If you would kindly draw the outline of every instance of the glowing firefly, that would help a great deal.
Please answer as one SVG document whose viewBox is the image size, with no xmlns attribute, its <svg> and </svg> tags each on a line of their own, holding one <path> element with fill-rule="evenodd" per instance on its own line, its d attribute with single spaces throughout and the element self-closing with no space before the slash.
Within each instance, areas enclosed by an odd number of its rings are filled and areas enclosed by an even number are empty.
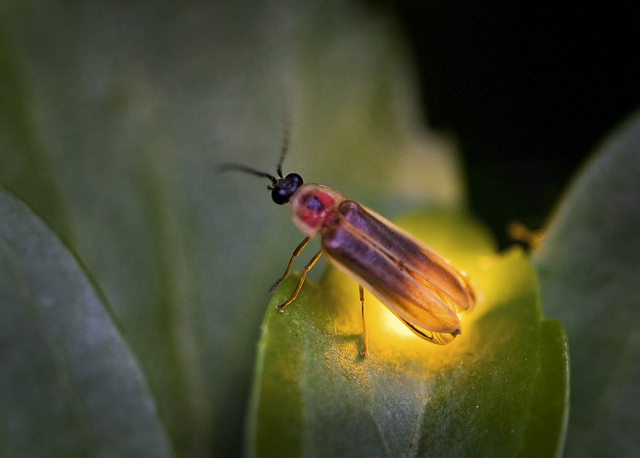
<svg viewBox="0 0 640 458">
<path fill-rule="evenodd" d="M 284 274 L 272 287 L 272 291 L 289 275 L 294 261 L 311 239 L 320 233 L 321 248 L 304 267 L 299 282 L 289 299 L 276 307 L 280 312 L 295 301 L 309 271 L 324 253 L 327 260 L 356 281 L 359 286 L 363 325 L 363 356 L 368 353 L 363 286 L 367 289 L 416 335 L 432 343 L 443 345 L 450 343 L 462 331 L 458 313 L 470 310 L 475 305 L 476 296 L 467 274 L 383 217 L 354 201 L 346 200 L 338 191 L 326 186 L 315 184 L 304 184 L 301 176 L 295 173 L 282 176 L 284 149 L 277 168 L 277 177 L 242 165 L 228 164 L 222 166 L 220 170 L 238 170 L 269 179 L 273 202 L 280 205 L 290 203 L 293 222 L 306 237 L 294 251 Z"/>
</svg>

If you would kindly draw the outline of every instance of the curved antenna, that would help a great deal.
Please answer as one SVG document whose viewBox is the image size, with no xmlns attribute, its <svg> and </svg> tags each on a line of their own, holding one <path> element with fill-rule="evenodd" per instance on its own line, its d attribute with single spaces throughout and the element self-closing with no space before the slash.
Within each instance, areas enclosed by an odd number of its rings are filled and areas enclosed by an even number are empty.
<svg viewBox="0 0 640 458">
<path fill-rule="evenodd" d="M 287 154 L 290 141 L 291 110 L 289 102 L 285 101 L 283 108 L 283 119 L 284 117 L 283 134 L 282 147 L 279 161 L 277 167 L 277 172 L 279 177 L 282 178 L 283 176 L 282 169 L 282 165 Z"/>
<path fill-rule="evenodd" d="M 272 175 L 268 173 L 257 170 L 243 165 L 231 163 L 221 164 L 216 168 L 218 172 L 223 172 L 231 170 L 241 171 L 247 173 L 257 176 L 268 178 L 272 183 L 273 187 L 277 185 L 278 179 Z"/>
</svg>

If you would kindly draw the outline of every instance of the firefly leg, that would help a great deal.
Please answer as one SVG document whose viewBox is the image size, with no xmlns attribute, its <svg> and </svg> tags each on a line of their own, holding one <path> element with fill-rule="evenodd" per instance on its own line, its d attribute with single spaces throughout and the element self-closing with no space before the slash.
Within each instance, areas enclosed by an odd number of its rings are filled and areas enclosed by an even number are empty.
<svg viewBox="0 0 640 458">
<path fill-rule="evenodd" d="M 360 354 L 365 357 L 368 355 L 368 341 L 366 329 L 365 313 L 364 296 L 364 291 L 363 287 L 359 284 L 359 292 L 362 310 L 363 334 L 363 348 Z"/>
<path fill-rule="evenodd" d="M 306 276 L 308 272 L 314 265 L 318 260 L 322 254 L 322 250 L 319 250 L 312 258 L 308 263 L 303 270 L 299 281 L 297 286 L 292 295 L 288 300 L 276 307 L 281 313 L 285 307 L 289 305 L 295 300 L 301 289 L 305 280 Z M 308 241 L 308 237 L 304 242 Z"/>
<path fill-rule="evenodd" d="M 283 276 L 274 283 L 271 287 L 269 291 L 274 292 L 278 285 L 288 277 L 292 268 L 295 259 L 301 252 L 305 247 L 309 241 L 311 237 L 306 237 L 297 247 L 294 251 L 291 257 L 285 272 Z"/>
</svg>

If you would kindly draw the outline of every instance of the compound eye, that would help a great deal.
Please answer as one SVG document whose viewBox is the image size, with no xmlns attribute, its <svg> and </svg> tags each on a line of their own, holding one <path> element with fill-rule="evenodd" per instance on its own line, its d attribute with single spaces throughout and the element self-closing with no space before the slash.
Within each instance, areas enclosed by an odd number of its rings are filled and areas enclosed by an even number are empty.
<svg viewBox="0 0 640 458">
<path fill-rule="evenodd" d="M 287 190 L 282 188 L 278 186 L 277 186 L 273 188 L 272 193 L 272 199 L 276 204 L 281 205 L 288 203 L 291 196 L 291 195 Z"/>
<path fill-rule="evenodd" d="M 291 173 L 286 176 L 285 179 L 286 180 L 291 183 L 291 186 L 295 188 L 294 191 L 298 188 L 303 184 L 303 180 L 301 176 L 300 175 L 295 173 Z"/>
<path fill-rule="evenodd" d="M 288 203 L 291 197 L 303 183 L 302 177 L 297 174 L 293 173 L 287 175 L 287 176 L 278 180 L 272 191 L 272 200 L 277 204 L 282 205 Z"/>
</svg>

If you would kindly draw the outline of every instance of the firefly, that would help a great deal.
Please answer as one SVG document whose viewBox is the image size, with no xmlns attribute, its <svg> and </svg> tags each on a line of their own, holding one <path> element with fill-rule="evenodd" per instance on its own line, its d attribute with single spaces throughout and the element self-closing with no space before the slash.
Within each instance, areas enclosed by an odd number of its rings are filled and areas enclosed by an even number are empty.
<svg viewBox="0 0 640 458">
<path fill-rule="evenodd" d="M 431 343 L 445 345 L 453 341 L 462 332 L 458 314 L 472 309 L 476 302 L 476 296 L 468 275 L 455 267 L 447 260 L 430 249 L 421 242 L 378 214 L 357 202 L 345 199 L 338 191 L 320 184 L 304 184 L 301 176 L 295 173 L 282 175 L 283 150 L 277 169 L 277 177 L 242 165 L 228 164 L 220 166 L 221 170 L 235 170 L 270 179 L 271 200 L 280 205 L 291 203 L 291 219 L 305 237 L 294 251 L 283 275 L 272 287 L 271 292 L 289 276 L 294 262 L 311 239 L 320 234 L 321 247 L 303 269 L 296 288 L 288 299 L 276 307 L 281 312 L 295 301 L 305 281 L 306 275 L 324 253 L 327 260 L 358 283 L 363 325 L 363 347 L 360 355 L 367 356 L 368 350 L 365 315 L 364 289 L 368 290 L 417 336 Z"/>
</svg>

